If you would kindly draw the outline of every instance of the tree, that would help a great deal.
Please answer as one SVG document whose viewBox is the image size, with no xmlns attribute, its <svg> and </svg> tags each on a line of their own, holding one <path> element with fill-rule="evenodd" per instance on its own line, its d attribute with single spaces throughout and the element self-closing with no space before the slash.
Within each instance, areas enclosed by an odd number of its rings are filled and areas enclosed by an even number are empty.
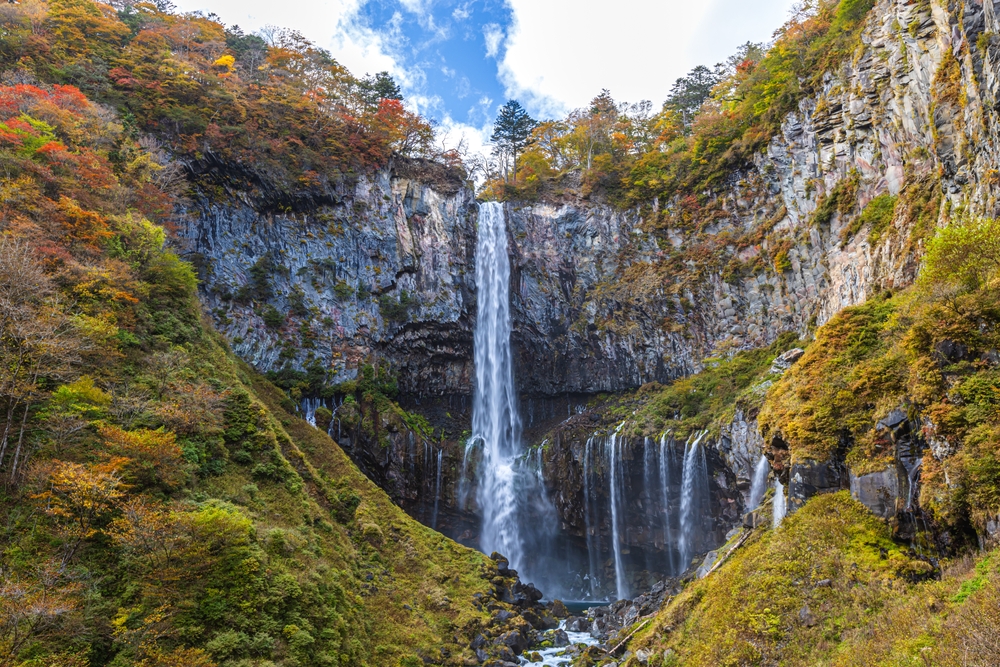
<svg viewBox="0 0 1000 667">
<path fill-rule="evenodd" d="M 501 155 L 510 157 L 513 168 L 513 180 L 516 180 L 516 163 L 518 153 L 527 145 L 532 132 L 538 123 L 530 117 L 524 108 L 515 100 L 509 100 L 501 109 L 494 125 L 494 131 L 491 137 Z"/>
<path fill-rule="evenodd" d="M 383 100 L 394 100 L 403 101 L 403 96 L 399 86 L 388 72 L 382 71 L 373 76 L 367 75 L 360 81 L 360 88 L 368 106 L 372 108 L 378 108 L 380 104 Z"/>
<path fill-rule="evenodd" d="M 665 108 L 676 112 L 680 115 L 684 126 L 689 127 L 693 119 L 704 103 L 711 96 L 712 90 L 721 80 L 721 71 L 718 65 L 714 71 L 705 66 L 701 65 L 691 70 L 687 76 L 677 79 L 673 85 L 669 96 L 664 104 Z"/>
</svg>

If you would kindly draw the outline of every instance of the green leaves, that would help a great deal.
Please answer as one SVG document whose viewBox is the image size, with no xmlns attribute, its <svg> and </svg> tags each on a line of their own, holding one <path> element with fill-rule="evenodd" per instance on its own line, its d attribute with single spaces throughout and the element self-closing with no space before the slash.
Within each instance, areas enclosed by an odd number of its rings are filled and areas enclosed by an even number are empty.
<svg viewBox="0 0 1000 667">
<path fill-rule="evenodd" d="M 918 280 L 919 284 L 926 289 L 942 288 L 974 291 L 993 284 L 1000 269 L 1000 222 L 994 219 L 974 218 L 942 228 L 928 244 L 923 267 Z"/>
</svg>

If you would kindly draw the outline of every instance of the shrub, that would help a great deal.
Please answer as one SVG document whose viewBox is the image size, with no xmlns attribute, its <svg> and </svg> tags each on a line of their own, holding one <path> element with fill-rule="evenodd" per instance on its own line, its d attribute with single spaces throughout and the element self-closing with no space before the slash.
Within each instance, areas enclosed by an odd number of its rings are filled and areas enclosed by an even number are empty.
<svg viewBox="0 0 1000 667">
<path fill-rule="evenodd" d="M 1000 223 L 997 219 L 973 218 L 940 229 L 928 244 L 919 281 L 924 287 L 960 289 L 974 291 L 991 283 L 1000 269 Z"/>
</svg>

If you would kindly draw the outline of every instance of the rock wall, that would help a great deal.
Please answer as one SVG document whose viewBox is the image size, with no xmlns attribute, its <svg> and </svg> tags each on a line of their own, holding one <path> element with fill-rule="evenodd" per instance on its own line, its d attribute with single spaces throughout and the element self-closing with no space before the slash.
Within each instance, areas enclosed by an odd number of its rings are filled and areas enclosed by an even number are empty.
<svg viewBox="0 0 1000 667">
<path fill-rule="evenodd" d="M 998 158 L 996 105 L 1000 102 L 1000 24 L 995 3 L 882 0 L 873 11 L 860 48 L 841 69 L 827 74 L 821 95 L 803 100 L 752 167 L 731 176 L 728 186 L 696 203 L 685 197 L 627 212 L 576 201 L 511 206 L 509 216 L 514 249 L 517 329 L 523 390 L 535 393 L 614 391 L 699 370 L 701 359 L 717 350 L 763 346 L 783 331 L 806 333 L 846 307 L 860 303 L 877 291 L 904 286 L 913 280 L 925 236 L 954 209 L 994 215 L 997 211 Z M 869 225 L 856 226 L 859 215 L 871 200 L 886 193 L 902 199 L 890 229 L 873 236 Z M 815 214 L 824 201 L 849 187 L 850 204 L 820 222 Z M 912 204 L 923 191 L 937 208 L 920 226 Z"/>
<path fill-rule="evenodd" d="M 461 177 L 434 163 L 406 162 L 384 171 L 332 186 L 322 199 L 331 202 L 301 213 L 262 212 L 240 192 L 232 192 L 220 200 L 202 198 L 192 207 L 183 237 L 201 269 L 203 300 L 238 354 L 261 371 L 318 366 L 330 385 L 355 378 L 361 365 L 376 358 L 387 362 L 398 372 L 401 391 L 418 395 L 443 395 L 468 392 L 472 370 L 472 324 L 474 317 L 474 271 L 476 207 L 473 194 Z"/>
</svg>

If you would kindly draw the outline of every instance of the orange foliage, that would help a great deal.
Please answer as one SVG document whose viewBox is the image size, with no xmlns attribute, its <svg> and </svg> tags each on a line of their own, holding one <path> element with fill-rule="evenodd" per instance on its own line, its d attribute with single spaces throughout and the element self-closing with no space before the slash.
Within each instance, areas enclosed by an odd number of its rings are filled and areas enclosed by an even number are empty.
<svg viewBox="0 0 1000 667">
<path fill-rule="evenodd" d="M 106 518 L 125 494 L 127 488 L 122 475 L 122 468 L 128 461 L 119 456 L 100 463 L 84 464 L 55 460 L 39 465 L 37 472 L 47 483 L 47 489 L 34 497 L 45 502 L 45 511 L 65 523 L 74 548 L 80 541 L 96 534 L 98 524 Z"/>
<path fill-rule="evenodd" d="M 116 426 L 106 425 L 99 428 L 99 433 L 104 440 L 110 454 L 116 457 L 122 464 L 128 478 L 139 486 L 151 486 L 160 485 L 168 487 L 180 486 L 186 479 L 186 472 L 181 449 L 176 443 L 176 435 L 170 431 L 141 429 L 136 431 L 126 431 Z"/>
</svg>

